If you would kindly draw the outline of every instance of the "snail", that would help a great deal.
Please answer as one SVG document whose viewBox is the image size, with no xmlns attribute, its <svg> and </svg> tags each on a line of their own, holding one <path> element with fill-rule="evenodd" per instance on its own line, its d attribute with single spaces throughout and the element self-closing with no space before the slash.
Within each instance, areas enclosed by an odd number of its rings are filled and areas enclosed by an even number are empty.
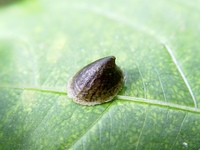
<svg viewBox="0 0 200 150">
<path fill-rule="evenodd" d="M 89 105 L 94 105 L 104 103 L 112 100 L 122 88 L 124 80 L 124 75 L 121 69 L 115 64 L 115 59 L 117 59 L 113 56 L 108 56 L 95 61 L 89 64 L 76 73 L 69 81 L 68 84 L 68 97 L 73 99 L 73 101 L 79 104 L 86 105 L 91 106 Z"/>
</svg>

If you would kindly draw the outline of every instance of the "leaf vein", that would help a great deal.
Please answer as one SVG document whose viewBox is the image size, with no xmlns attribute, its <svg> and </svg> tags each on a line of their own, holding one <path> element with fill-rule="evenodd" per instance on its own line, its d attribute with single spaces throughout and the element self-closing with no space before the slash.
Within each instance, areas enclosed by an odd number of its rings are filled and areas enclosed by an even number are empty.
<svg viewBox="0 0 200 150">
<path fill-rule="evenodd" d="M 179 105 L 180 104 L 175 104 L 168 102 L 161 101 L 157 100 L 154 100 L 142 98 L 134 97 L 119 95 L 117 95 L 117 98 L 121 100 L 128 101 L 136 102 L 141 103 L 143 103 L 155 105 L 163 107 L 167 107 L 168 108 L 182 110 L 194 113 L 198 113 L 198 114 L 200 113 L 200 109 L 187 106 Z"/>
<path fill-rule="evenodd" d="M 146 98 L 146 88 L 143 75 L 142 74 L 140 67 L 139 67 L 137 62 L 135 62 L 135 63 L 137 67 L 142 80 L 143 87 L 144 91 L 144 98 Z"/>
<path fill-rule="evenodd" d="M 142 129 L 139 136 L 138 140 L 136 144 L 135 150 L 139 149 L 138 148 L 139 143 L 143 133 L 146 121 L 147 117 L 147 112 L 146 111 L 147 107 L 145 110 L 145 117 L 143 123 Z"/>
<path fill-rule="evenodd" d="M 84 9 L 85 9 L 92 12 L 104 17 L 110 19 L 121 23 L 131 27 L 142 32 L 147 34 L 153 37 L 159 41 L 158 39 L 161 39 L 159 38 L 160 36 L 155 33 L 156 32 L 151 29 L 145 27 L 140 24 L 138 24 L 134 22 L 132 22 L 125 18 L 117 14 L 109 12 L 105 10 L 103 10 L 99 8 L 94 6 L 92 7 L 85 6 Z"/>
<path fill-rule="evenodd" d="M 197 102 L 195 96 L 189 83 L 186 77 L 179 64 L 173 52 L 173 51 L 167 43 L 163 41 L 160 42 L 163 44 L 170 55 L 174 63 L 183 79 L 189 91 L 193 101 L 195 109 L 196 107 L 197 109 Z"/>
<path fill-rule="evenodd" d="M 112 100 L 108 106 L 96 120 L 95 122 L 94 120 L 94 123 L 86 129 L 84 133 L 82 133 L 80 137 L 79 137 L 75 140 L 73 140 L 75 141 L 71 143 L 71 149 L 72 147 L 72 146 L 78 143 L 78 141 L 80 141 L 90 130 L 94 125 L 98 123 L 98 121 L 105 115 L 103 114 L 107 114 L 106 113 L 112 105 L 113 103 L 113 102 Z"/>
<path fill-rule="evenodd" d="M 181 130 L 185 120 L 186 120 L 187 116 L 187 113 L 185 113 L 185 115 L 180 126 L 179 130 L 175 139 L 170 149 L 171 150 L 177 141 L 179 136 L 181 132 Z"/>
<path fill-rule="evenodd" d="M 161 101 L 153 99 L 148 99 L 136 97 L 120 95 L 117 95 L 116 98 L 118 98 L 120 100 L 133 102 L 138 103 L 142 103 L 154 105 L 159 106 L 166 107 L 168 108 L 182 110 L 194 113 L 200 113 L 200 109 L 198 108 L 191 107 L 177 104 L 172 103 L 168 102 Z M 42 92 L 55 94 L 62 95 L 67 95 L 67 93 L 63 91 L 56 91 L 50 88 L 46 88 L 32 87 L 20 87 L 10 86 L 6 85 L 8 86 L 0 86 L 0 88 L 9 88 L 19 90 L 28 90 Z"/>
<path fill-rule="evenodd" d="M 153 67 L 156 73 L 161 87 L 163 94 L 164 99 L 166 102 L 166 96 L 163 84 L 158 71 L 154 64 L 153 63 Z"/>
<path fill-rule="evenodd" d="M 48 115 L 50 111 L 54 106 L 56 103 L 53 103 L 48 109 L 46 113 L 42 118 L 40 122 L 38 124 L 35 129 L 34 128 L 31 134 L 37 131 L 37 130 L 42 124 L 43 122 L 44 124 L 44 120 Z M 28 141 L 31 136 L 31 135 L 25 140 Z M 37 143 L 38 139 L 37 139 L 35 143 Z M 55 98 L 58 99 L 58 98 L 59 97 Z"/>
</svg>

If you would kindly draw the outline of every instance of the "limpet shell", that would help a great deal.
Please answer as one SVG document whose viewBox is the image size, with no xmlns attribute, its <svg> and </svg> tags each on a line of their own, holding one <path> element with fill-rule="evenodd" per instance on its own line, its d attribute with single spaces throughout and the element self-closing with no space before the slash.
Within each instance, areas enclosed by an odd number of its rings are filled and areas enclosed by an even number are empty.
<svg viewBox="0 0 200 150">
<path fill-rule="evenodd" d="M 122 88 L 124 80 L 124 76 L 122 71 L 115 63 L 115 59 L 117 59 L 113 56 L 108 56 L 95 61 L 93 63 L 89 64 L 76 73 L 70 80 L 68 83 L 68 97 L 73 99 L 76 103 L 84 105 L 93 105 L 100 104 L 106 102 L 111 101 Z"/>
</svg>

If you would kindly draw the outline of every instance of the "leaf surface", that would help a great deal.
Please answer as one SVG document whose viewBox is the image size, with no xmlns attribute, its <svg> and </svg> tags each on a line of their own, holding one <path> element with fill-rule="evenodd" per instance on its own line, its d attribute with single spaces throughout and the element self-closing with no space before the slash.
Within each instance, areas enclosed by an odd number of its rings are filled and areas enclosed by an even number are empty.
<svg viewBox="0 0 200 150">
<path fill-rule="evenodd" d="M 160 1 L 156 0 L 150 1 L 141 0 L 111 1 L 83 1 L 77 0 L 71 1 L 61 0 L 57 1 L 49 0 L 42 0 L 38 1 L 24 1 L 0 8 L 0 113 L 0 149 L 119 149 L 155 149 L 192 149 L 200 149 L 200 99 L 199 60 L 200 56 L 198 39 L 200 32 L 199 23 L 200 1 Z M 95 60 L 108 55 L 113 55 L 117 58 L 116 63 L 123 69 L 125 76 L 125 82 L 122 90 L 112 102 L 91 107 L 79 105 L 67 97 L 67 82 L 78 70 Z"/>
</svg>

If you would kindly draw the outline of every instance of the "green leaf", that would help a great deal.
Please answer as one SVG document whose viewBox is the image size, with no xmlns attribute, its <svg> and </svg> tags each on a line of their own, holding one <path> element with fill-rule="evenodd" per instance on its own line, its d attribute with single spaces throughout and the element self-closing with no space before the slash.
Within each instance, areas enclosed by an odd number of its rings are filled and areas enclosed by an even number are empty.
<svg viewBox="0 0 200 150">
<path fill-rule="evenodd" d="M 100 1 L 90 0 L 84 1 L 76 0 L 72 1 L 60 0 L 39 0 L 37 1 L 26 1 L 20 2 L 0 8 L 0 149 L 22 149 L 26 150 L 35 149 L 114 149 L 137 149 L 170 150 L 187 149 L 192 150 L 200 148 L 200 85 L 200 67 L 199 39 L 200 31 L 199 24 L 200 2 L 196 1 L 177 0 L 161 1 L 157 0 L 149 1 L 142 0 L 110 1 Z M 67 82 L 78 70 L 95 60 L 108 55 L 113 55 L 117 58 L 116 63 L 123 69 L 125 76 L 125 82 L 122 90 L 113 101 L 103 104 L 90 107 L 77 104 L 67 97 Z"/>
</svg>

